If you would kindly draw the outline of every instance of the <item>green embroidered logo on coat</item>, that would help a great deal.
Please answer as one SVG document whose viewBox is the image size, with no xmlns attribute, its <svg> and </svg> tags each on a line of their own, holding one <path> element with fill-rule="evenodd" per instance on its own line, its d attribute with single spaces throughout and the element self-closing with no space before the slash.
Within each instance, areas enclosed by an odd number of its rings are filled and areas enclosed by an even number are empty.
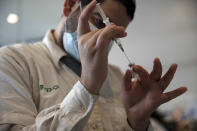
<svg viewBox="0 0 197 131">
<path fill-rule="evenodd" d="M 56 90 L 60 87 L 57 85 L 55 85 L 51 88 L 47 88 L 43 86 L 45 85 L 40 85 L 40 90 L 44 90 L 48 93 L 52 91 Z"/>
</svg>

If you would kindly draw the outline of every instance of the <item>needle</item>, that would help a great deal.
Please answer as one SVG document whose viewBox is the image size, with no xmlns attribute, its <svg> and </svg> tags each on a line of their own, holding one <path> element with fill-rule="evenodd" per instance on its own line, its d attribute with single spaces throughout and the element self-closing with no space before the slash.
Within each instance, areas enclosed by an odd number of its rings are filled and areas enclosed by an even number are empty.
<svg viewBox="0 0 197 131">
<path fill-rule="evenodd" d="M 121 39 L 114 39 L 114 40 L 118 46 L 124 54 L 129 63 L 129 65 L 128 65 L 131 70 L 131 71 L 133 78 L 137 78 L 138 76 L 133 70 L 133 66 L 136 64 L 133 62 L 131 62 L 128 56 L 125 52 L 120 40 Z M 97 3 L 97 7 L 96 5 L 98 11 L 100 14 L 103 20 L 103 23 L 107 26 L 111 25 L 111 24 L 108 17 L 106 16 L 103 10 L 100 5 L 100 3 Z"/>
<path fill-rule="evenodd" d="M 123 53 L 128 61 L 129 63 L 128 67 L 129 66 L 131 69 L 135 64 L 133 61 L 132 63 L 125 51 L 119 39 L 114 39 L 114 40 Z"/>
</svg>

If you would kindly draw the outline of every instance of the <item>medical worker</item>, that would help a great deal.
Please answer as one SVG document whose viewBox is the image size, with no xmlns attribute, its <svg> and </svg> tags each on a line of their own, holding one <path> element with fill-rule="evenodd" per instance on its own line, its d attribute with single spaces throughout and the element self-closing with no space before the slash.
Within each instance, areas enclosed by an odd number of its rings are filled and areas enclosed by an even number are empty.
<svg viewBox="0 0 197 131">
<path fill-rule="evenodd" d="M 66 0 L 64 6 L 62 18 L 58 26 L 55 30 L 49 30 L 43 40 L 43 41 L 31 44 L 17 44 L 0 48 L 0 131 L 71 131 L 69 130 L 78 131 L 127 131 L 131 130 L 140 131 L 153 130 L 150 119 L 151 114 L 162 104 L 167 102 L 182 94 L 186 91 L 186 87 L 181 87 L 173 91 L 165 93 L 164 92 L 172 80 L 177 67 L 177 64 L 172 64 L 167 72 L 162 77 L 162 66 L 158 58 L 155 59 L 152 72 L 148 73 L 144 68 L 138 65 L 134 66 L 134 70 L 139 76 L 138 80 L 131 81 L 132 78 L 131 71 L 127 70 L 123 76 L 119 68 L 112 65 L 108 65 L 108 56 L 114 39 L 128 36 L 125 30 L 129 24 L 133 19 L 136 5 L 134 0 L 105 0 L 99 1 L 104 12 L 110 19 L 112 25 L 105 27 L 100 15 L 95 7 L 97 3 L 95 0 Z"/>
</svg>

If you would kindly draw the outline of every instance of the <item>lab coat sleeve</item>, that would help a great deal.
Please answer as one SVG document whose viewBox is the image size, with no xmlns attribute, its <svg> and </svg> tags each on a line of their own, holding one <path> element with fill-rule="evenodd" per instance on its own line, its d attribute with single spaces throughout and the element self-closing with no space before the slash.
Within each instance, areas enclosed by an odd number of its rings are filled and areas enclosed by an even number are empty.
<svg viewBox="0 0 197 131">
<path fill-rule="evenodd" d="M 75 84 L 71 91 L 65 97 L 61 103 L 48 108 L 42 110 L 42 111 L 38 112 L 33 100 L 31 92 L 31 87 L 29 84 L 28 77 L 29 79 L 28 73 L 24 71 L 21 67 L 19 63 L 12 57 L 6 55 L 0 55 L 0 131 L 17 131 L 21 130 L 26 131 L 59 131 L 82 130 L 88 120 L 95 102 L 98 96 L 91 95 L 83 86 L 79 81 Z"/>
<path fill-rule="evenodd" d="M 129 124 L 127 121 L 126 130 L 127 131 L 135 131 Z M 151 123 L 151 121 L 148 127 L 147 131 L 154 131 L 153 127 Z"/>
</svg>

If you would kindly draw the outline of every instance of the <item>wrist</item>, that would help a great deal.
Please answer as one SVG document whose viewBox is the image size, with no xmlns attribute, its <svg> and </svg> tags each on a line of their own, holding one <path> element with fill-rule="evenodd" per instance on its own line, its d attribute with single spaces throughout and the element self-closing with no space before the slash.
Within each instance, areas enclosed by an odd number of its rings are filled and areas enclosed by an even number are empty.
<svg viewBox="0 0 197 131">
<path fill-rule="evenodd" d="M 83 86 L 87 89 L 90 94 L 95 95 L 99 95 L 100 89 L 93 85 L 97 85 L 95 84 L 90 84 L 83 79 L 82 80 L 82 77 L 80 81 Z"/>
<path fill-rule="evenodd" d="M 148 119 L 139 120 L 135 121 L 132 119 L 127 118 L 127 121 L 130 127 L 136 131 L 147 131 L 150 124 L 150 120 Z"/>
</svg>

